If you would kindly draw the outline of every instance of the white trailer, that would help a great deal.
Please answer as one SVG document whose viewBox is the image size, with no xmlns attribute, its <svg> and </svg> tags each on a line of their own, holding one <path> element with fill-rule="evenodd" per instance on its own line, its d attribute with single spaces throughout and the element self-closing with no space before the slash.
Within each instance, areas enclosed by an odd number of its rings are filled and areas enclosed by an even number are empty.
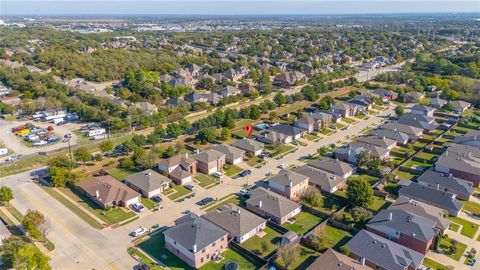
<svg viewBox="0 0 480 270">
<path fill-rule="evenodd" d="M 106 134 L 106 129 L 102 128 L 97 129 L 89 130 L 86 135 L 88 136 L 86 137 L 91 137 L 100 135 L 105 134 Z"/>
<path fill-rule="evenodd" d="M 8 153 L 8 149 L 6 148 L 0 148 L 0 156 L 6 155 Z"/>
<path fill-rule="evenodd" d="M 55 119 L 62 119 L 63 122 L 63 118 L 67 115 L 63 114 L 56 114 L 58 115 L 53 115 L 45 117 L 45 121 L 50 122 L 55 121 Z"/>
</svg>

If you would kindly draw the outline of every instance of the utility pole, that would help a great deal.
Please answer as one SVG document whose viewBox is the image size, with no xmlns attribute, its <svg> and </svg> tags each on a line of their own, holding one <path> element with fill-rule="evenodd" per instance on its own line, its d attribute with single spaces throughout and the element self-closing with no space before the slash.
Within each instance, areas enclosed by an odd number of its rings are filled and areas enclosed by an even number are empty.
<svg viewBox="0 0 480 270">
<path fill-rule="evenodd" d="M 67 140 L 68 146 L 69 151 L 70 159 L 73 165 L 74 160 L 73 162 L 73 157 L 71 149 L 70 138 Z"/>
</svg>

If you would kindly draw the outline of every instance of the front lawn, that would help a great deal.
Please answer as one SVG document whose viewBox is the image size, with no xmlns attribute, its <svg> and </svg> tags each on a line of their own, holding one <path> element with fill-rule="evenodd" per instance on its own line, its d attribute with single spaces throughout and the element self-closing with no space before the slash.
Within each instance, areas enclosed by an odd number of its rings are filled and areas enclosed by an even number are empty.
<svg viewBox="0 0 480 270">
<path fill-rule="evenodd" d="M 254 157 L 249 158 L 247 162 L 246 161 L 247 165 L 248 165 L 252 167 L 255 167 L 265 162 L 264 161 L 263 159 L 256 156 L 252 156 Z"/>
<path fill-rule="evenodd" d="M 480 204 L 470 201 L 459 200 L 459 202 L 463 204 L 464 206 L 463 210 L 471 213 L 475 215 L 480 215 Z"/>
<path fill-rule="evenodd" d="M 154 209 L 157 205 L 157 203 L 148 198 L 142 197 L 141 199 L 141 203 L 147 208 L 150 210 Z"/>
<path fill-rule="evenodd" d="M 292 223 L 286 223 L 282 225 L 284 227 L 291 231 L 292 231 L 300 235 L 306 232 L 321 222 L 322 220 L 321 218 L 307 212 L 301 212 L 294 217 L 295 221 Z"/>
<path fill-rule="evenodd" d="M 457 224 L 462 226 L 460 233 L 465 236 L 471 238 L 473 238 L 477 231 L 479 226 L 464 219 L 456 217 L 453 217 L 449 216 L 448 219 L 453 222 Z"/>
<path fill-rule="evenodd" d="M 305 138 L 310 141 L 315 141 L 319 139 L 320 137 L 316 135 L 309 133 L 305 135 Z"/>
<path fill-rule="evenodd" d="M 138 247 L 167 266 L 169 268 L 173 270 L 177 270 L 192 269 L 192 268 L 165 248 L 165 241 L 164 237 L 163 232 L 160 232 L 155 235 L 151 237 L 147 240 L 139 244 Z"/>
<path fill-rule="evenodd" d="M 347 243 L 353 236 L 350 232 L 328 225 L 325 226 L 315 233 L 320 237 L 322 245 L 322 246 L 325 250 L 329 248 L 332 248 L 338 251 L 340 247 Z"/>
<path fill-rule="evenodd" d="M 319 132 L 324 135 L 328 135 L 327 136 L 331 134 L 332 132 L 333 131 L 327 128 L 325 128 L 319 131 Z"/>
<path fill-rule="evenodd" d="M 443 265 L 439 263 L 428 258 L 424 258 L 422 265 L 433 270 L 447 270 L 446 266 Z"/>
<path fill-rule="evenodd" d="M 204 173 L 199 173 L 194 177 L 196 181 L 197 181 L 200 186 L 205 188 L 206 187 L 212 185 L 217 182 L 218 182 L 215 178 L 209 175 L 203 174 Z"/>
<path fill-rule="evenodd" d="M 398 165 L 405 161 L 407 159 L 400 157 L 396 156 L 392 156 L 391 158 L 392 162 L 396 165 Z"/>
<path fill-rule="evenodd" d="M 295 150 L 296 149 L 294 146 L 286 144 L 281 144 L 276 147 L 272 148 L 270 146 L 268 151 L 271 153 L 272 158 L 282 156 Z"/>
<path fill-rule="evenodd" d="M 177 192 L 171 194 L 167 196 L 169 199 L 174 200 L 186 195 L 192 192 L 184 187 L 185 186 L 179 185 L 175 185 L 171 188 Z"/>
<path fill-rule="evenodd" d="M 122 181 L 127 177 L 140 171 L 138 170 L 131 169 L 117 168 L 113 168 L 107 171 L 107 173 L 111 176 L 118 180 L 118 181 Z"/>
<path fill-rule="evenodd" d="M 311 249 L 301 245 L 296 245 L 299 250 L 297 258 L 294 261 L 290 266 L 289 269 L 305 269 L 313 263 L 317 258 L 317 257 L 321 254 Z M 277 260 L 275 262 L 282 266 L 284 266 L 285 265 L 281 257 L 279 256 Z"/>
<path fill-rule="evenodd" d="M 254 270 L 259 268 L 260 267 L 252 263 L 238 253 L 232 250 L 229 249 L 226 251 L 221 255 L 225 258 L 219 262 L 211 261 L 207 263 L 203 266 L 198 269 L 203 270 L 223 270 L 225 269 L 225 265 L 230 262 L 236 262 L 238 266 L 238 269 L 247 270 Z"/>
<path fill-rule="evenodd" d="M 342 121 L 346 123 L 351 124 L 358 122 L 354 120 L 349 118 L 342 118 L 341 122 Z"/>
<path fill-rule="evenodd" d="M 278 232 L 267 226 L 264 231 L 267 234 L 260 238 L 257 234 L 241 244 L 240 245 L 245 248 L 257 254 L 262 257 L 263 257 L 269 254 L 274 250 L 277 249 L 278 245 L 281 241 L 282 235 Z"/>
<path fill-rule="evenodd" d="M 230 177 L 234 176 L 243 171 L 243 169 L 235 165 L 226 164 L 224 167 L 224 171 L 225 175 L 229 176 Z"/>
<path fill-rule="evenodd" d="M 457 246 L 456 250 L 451 249 L 452 245 L 452 239 L 448 238 L 449 237 L 445 237 L 441 239 L 441 244 L 440 242 L 439 250 L 445 255 L 457 261 L 459 261 L 462 256 L 464 253 L 467 247 L 465 244 L 457 241 Z"/>
<path fill-rule="evenodd" d="M 243 207 L 245 204 L 245 198 L 234 194 L 235 195 L 231 195 L 225 196 L 228 198 L 222 198 L 215 204 L 206 206 L 204 209 L 202 206 L 202 210 L 203 209 L 207 212 L 220 207 L 227 204 L 232 204 Z"/>
</svg>

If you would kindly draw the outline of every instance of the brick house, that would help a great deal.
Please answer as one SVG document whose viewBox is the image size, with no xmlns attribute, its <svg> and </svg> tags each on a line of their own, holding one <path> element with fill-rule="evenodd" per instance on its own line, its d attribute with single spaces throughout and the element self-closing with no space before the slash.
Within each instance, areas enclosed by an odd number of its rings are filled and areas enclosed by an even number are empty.
<svg viewBox="0 0 480 270">
<path fill-rule="evenodd" d="M 269 188 L 273 191 L 290 199 L 295 201 L 299 201 L 301 194 L 307 190 L 308 186 L 309 177 L 307 176 L 290 171 L 281 169 L 278 174 L 274 176 L 269 179 Z"/>
<path fill-rule="evenodd" d="M 210 174 L 224 170 L 223 169 L 223 167 L 226 161 L 226 155 L 213 149 L 210 149 L 197 154 L 192 155 L 192 159 L 196 160 L 197 162 L 197 167 L 198 171 L 199 171 L 206 174 Z"/>
<path fill-rule="evenodd" d="M 171 179 L 173 179 L 177 185 L 183 185 L 187 183 L 192 181 L 193 175 L 197 174 L 197 161 L 189 157 L 187 153 L 184 155 L 179 155 L 166 159 L 160 161 L 157 166 L 159 171 L 163 173 L 167 173 Z"/>
</svg>

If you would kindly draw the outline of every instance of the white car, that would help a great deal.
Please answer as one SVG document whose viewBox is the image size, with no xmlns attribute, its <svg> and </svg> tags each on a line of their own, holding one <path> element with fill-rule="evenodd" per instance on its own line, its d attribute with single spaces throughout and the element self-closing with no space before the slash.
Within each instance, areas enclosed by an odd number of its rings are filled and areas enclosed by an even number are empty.
<svg viewBox="0 0 480 270">
<path fill-rule="evenodd" d="M 40 140 L 42 141 L 39 141 L 33 144 L 33 146 L 43 146 L 47 144 L 48 142 L 44 140 Z"/>
<path fill-rule="evenodd" d="M 283 163 L 279 165 L 278 168 L 283 169 L 287 169 L 288 167 L 289 166 L 285 163 Z"/>
<path fill-rule="evenodd" d="M 242 195 L 246 195 L 250 192 L 246 189 L 242 189 L 242 191 L 241 189 L 239 193 Z"/>
<path fill-rule="evenodd" d="M 139 227 L 139 228 L 131 233 L 131 234 L 133 237 L 137 237 L 142 235 L 146 233 L 148 231 L 147 229 L 143 227 Z"/>
<path fill-rule="evenodd" d="M 145 209 L 145 207 L 140 203 L 135 203 L 130 206 L 136 211 L 139 212 L 143 212 Z"/>
<path fill-rule="evenodd" d="M 217 178 L 222 178 L 223 177 L 223 173 L 219 172 L 215 172 L 214 174 L 213 172 L 213 176 Z"/>
</svg>

